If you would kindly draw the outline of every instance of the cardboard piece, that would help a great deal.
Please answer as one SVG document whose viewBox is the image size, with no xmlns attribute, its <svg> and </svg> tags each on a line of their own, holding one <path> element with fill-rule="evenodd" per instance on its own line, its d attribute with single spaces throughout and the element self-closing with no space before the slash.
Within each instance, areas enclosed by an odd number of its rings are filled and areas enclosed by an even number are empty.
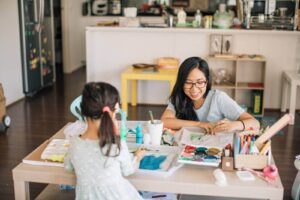
<svg viewBox="0 0 300 200">
<path fill-rule="evenodd" d="M 234 161 L 233 157 L 229 157 L 223 156 L 222 159 L 222 170 L 227 171 L 233 171 L 234 169 Z"/>
<path fill-rule="evenodd" d="M 292 119 L 294 117 L 288 114 L 286 114 L 281 118 L 274 124 L 261 135 L 255 142 L 256 147 L 260 150 L 265 142 L 271 138 L 273 136 L 279 131 L 287 125 Z"/>
</svg>

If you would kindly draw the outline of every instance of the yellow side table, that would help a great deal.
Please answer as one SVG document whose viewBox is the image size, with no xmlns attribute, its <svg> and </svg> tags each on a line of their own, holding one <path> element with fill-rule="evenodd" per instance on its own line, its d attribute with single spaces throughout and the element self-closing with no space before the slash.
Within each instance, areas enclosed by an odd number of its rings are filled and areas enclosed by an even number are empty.
<svg viewBox="0 0 300 200">
<path fill-rule="evenodd" d="M 127 111 L 128 107 L 128 101 L 127 103 L 128 97 L 128 81 L 131 81 L 131 104 L 132 106 L 136 106 L 137 102 L 137 81 L 140 80 L 160 80 L 169 81 L 170 83 L 170 94 L 176 82 L 176 81 L 178 69 L 158 69 L 158 71 L 150 71 L 142 69 L 136 69 L 131 66 L 122 72 L 121 77 L 121 85 L 122 83 L 121 92 L 122 110 Z"/>
</svg>

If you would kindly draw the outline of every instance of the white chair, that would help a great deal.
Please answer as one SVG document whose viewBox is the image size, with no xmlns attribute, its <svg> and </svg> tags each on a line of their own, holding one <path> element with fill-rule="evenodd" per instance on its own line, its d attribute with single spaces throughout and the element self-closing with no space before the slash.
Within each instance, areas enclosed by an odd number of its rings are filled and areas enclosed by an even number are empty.
<svg viewBox="0 0 300 200">
<path fill-rule="evenodd" d="M 78 120 L 85 121 L 83 115 L 81 114 L 81 110 L 80 105 L 82 100 L 82 96 L 81 95 L 79 96 L 73 100 L 70 106 L 70 110 L 71 112 Z"/>
</svg>

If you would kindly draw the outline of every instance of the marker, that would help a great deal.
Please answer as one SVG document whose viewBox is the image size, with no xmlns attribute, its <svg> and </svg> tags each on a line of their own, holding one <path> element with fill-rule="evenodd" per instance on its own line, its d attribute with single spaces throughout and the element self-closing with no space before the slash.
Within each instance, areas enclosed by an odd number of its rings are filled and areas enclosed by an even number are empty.
<svg viewBox="0 0 300 200">
<path fill-rule="evenodd" d="M 247 142 L 248 146 L 246 154 L 249 154 L 250 152 L 251 141 L 251 137 L 249 134 L 247 137 Z"/>
<path fill-rule="evenodd" d="M 238 155 L 240 152 L 240 137 L 237 137 L 235 149 L 235 151 Z"/>
<path fill-rule="evenodd" d="M 254 141 L 252 139 L 250 143 L 249 152 L 247 153 L 252 154 L 253 154 L 253 149 Z"/>
<path fill-rule="evenodd" d="M 244 145 L 244 135 L 241 134 L 240 137 L 240 154 L 242 150 Z"/>
</svg>

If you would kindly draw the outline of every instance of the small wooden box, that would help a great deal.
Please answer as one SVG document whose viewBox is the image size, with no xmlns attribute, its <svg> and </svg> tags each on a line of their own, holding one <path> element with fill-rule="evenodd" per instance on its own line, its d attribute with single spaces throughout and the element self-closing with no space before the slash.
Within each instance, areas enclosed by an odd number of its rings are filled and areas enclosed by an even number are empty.
<svg viewBox="0 0 300 200">
<path fill-rule="evenodd" d="M 234 162 L 233 161 L 233 157 L 227 157 L 223 156 L 222 159 L 222 170 L 227 171 L 233 171 L 234 169 L 234 165 L 233 167 Z"/>
<path fill-rule="evenodd" d="M 241 154 L 239 153 L 237 148 L 236 147 L 237 138 L 239 135 L 240 134 L 235 134 L 234 156 L 234 167 L 237 168 L 242 168 L 242 167 L 254 169 L 262 169 L 267 166 L 271 159 L 271 148 L 269 151 L 268 155 L 259 155 L 245 154 Z"/>
</svg>

